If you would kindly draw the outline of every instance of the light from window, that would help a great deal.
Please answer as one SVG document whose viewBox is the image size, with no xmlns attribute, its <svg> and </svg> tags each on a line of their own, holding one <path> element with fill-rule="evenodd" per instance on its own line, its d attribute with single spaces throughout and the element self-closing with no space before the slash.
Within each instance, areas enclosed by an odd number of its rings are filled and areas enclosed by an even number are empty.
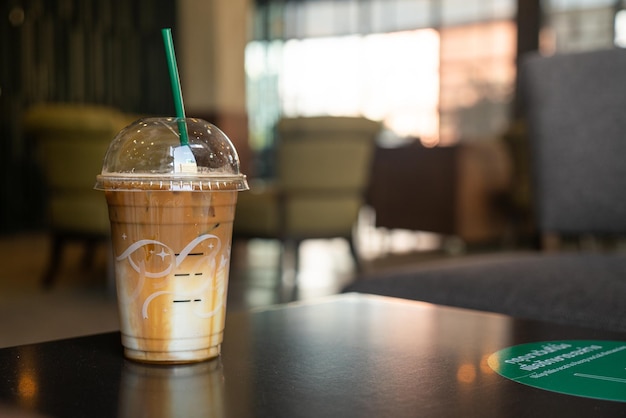
<svg viewBox="0 0 626 418">
<path fill-rule="evenodd" d="M 395 33 L 310 39 L 286 41 L 283 52 L 283 64 L 280 80 L 281 103 L 284 114 L 291 116 L 299 115 L 310 116 L 323 114 L 334 115 L 361 115 L 376 120 L 383 120 L 389 129 L 401 136 L 415 136 L 430 144 L 436 143 L 438 136 L 439 56 L 439 36 L 436 30 L 424 29 Z"/>
<path fill-rule="evenodd" d="M 615 20 L 615 39 L 614 41 L 616 46 L 626 48 L 626 10 L 621 10 L 616 13 Z"/>
</svg>

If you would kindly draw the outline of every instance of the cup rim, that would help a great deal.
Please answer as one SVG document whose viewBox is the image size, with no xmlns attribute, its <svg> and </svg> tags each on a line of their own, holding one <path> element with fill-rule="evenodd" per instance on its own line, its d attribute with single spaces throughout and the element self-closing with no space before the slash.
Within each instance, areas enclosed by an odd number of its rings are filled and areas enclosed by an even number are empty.
<svg viewBox="0 0 626 418">
<path fill-rule="evenodd" d="M 175 175 L 170 175 L 146 173 L 137 174 L 133 173 L 116 173 L 114 174 L 100 174 L 96 176 L 96 183 L 93 189 L 101 191 L 144 191 L 148 190 L 155 191 L 195 191 L 199 192 L 208 191 L 244 191 L 249 189 L 246 175 L 242 174 L 198 173 L 178 173 Z"/>
</svg>

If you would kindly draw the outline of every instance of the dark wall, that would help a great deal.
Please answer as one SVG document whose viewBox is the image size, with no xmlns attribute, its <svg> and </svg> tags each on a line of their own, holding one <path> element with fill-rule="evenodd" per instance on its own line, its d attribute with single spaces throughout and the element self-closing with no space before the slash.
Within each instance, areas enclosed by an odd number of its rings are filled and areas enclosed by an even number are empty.
<svg viewBox="0 0 626 418">
<path fill-rule="evenodd" d="M 42 203 L 38 188 L 37 168 L 31 162 L 32 147 L 23 136 L 20 121 L 25 109 L 32 104 L 45 101 L 106 104 L 128 112 L 147 114 L 172 114 L 173 104 L 160 28 L 172 27 L 175 38 L 175 0 L 4 0 L 0 5 L 0 168 L 0 232 L 9 232 L 20 229 L 39 228 L 42 223 Z"/>
</svg>

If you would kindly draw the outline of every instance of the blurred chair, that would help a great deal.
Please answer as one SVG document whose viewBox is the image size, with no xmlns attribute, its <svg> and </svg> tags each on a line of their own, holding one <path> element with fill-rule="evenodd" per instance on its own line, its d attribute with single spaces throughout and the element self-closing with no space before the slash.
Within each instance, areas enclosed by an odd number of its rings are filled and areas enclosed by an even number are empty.
<svg viewBox="0 0 626 418">
<path fill-rule="evenodd" d="M 108 239 L 110 230 L 106 203 L 103 194 L 93 190 L 95 177 L 101 170 L 104 156 L 109 144 L 117 132 L 129 122 L 129 118 L 116 110 L 104 106 L 61 104 L 39 104 L 27 110 L 24 119 L 24 131 L 35 143 L 45 188 L 47 207 L 47 223 L 51 236 L 51 249 L 48 263 L 41 282 L 46 288 L 53 285 L 62 260 L 64 247 L 67 242 L 77 240 L 84 243 L 85 249 L 83 261 L 84 267 L 89 267 L 97 244 Z"/>
<path fill-rule="evenodd" d="M 622 197 L 626 187 L 626 96 L 622 90 L 626 82 L 626 49 L 606 50 L 544 57 L 537 55 L 524 56 L 520 69 L 520 93 L 524 99 L 529 133 L 532 178 L 537 229 L 543 238 L 543 251 L 529 251 L 525 253 L 477 255 L 444 262 L 431 262 L 376 276 L 365 277 L 344 289 L 407 298 L 442 304 L 502 313 L 514 316 L 622 331 L 626 331 L 626 255 L 618 246 L 626 234 L 626 200 Z"/>
<path fill-rule="evenodd" d="M 353 238 L 353 230 L 364 199 L 364 192 L 368 182 L 371 162 L 375 141 L 381 130 L 381 124 L 364 118 L 356 117 L 312 117 L 284 118 L 277 123 L 276 167 L 277 177 L 272 183 L 251 183 L 251 191 L 239 194 L 234 225 L 234 238 L 263 238 L 280 240 L 283 246 L 293 244 L 297 270 L 299 244 L 306 239 L 341 237 L 348 240 L 352 254 L 358 267 L 358 259 Z"/>
</svg>

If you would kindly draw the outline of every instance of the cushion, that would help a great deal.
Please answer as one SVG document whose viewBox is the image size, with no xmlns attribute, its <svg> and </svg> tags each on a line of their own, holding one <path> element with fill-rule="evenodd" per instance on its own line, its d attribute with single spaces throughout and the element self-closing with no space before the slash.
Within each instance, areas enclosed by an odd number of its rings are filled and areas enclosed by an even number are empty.
<svg viewBox="0 0 626 418">
<path fill-rule="evenodd" d="M 480 256 L 475 256 L 452 262 L 428 262 L 416 267 L 363 277 L 347 287 L 344 291 L 362 292 L 423 301 L 445 305 L 501 313 L 517 317 L 617 331 L 626 331 L 626 254 L 576 253 L 539 254 L 533 253 Z"/>
</svg>

